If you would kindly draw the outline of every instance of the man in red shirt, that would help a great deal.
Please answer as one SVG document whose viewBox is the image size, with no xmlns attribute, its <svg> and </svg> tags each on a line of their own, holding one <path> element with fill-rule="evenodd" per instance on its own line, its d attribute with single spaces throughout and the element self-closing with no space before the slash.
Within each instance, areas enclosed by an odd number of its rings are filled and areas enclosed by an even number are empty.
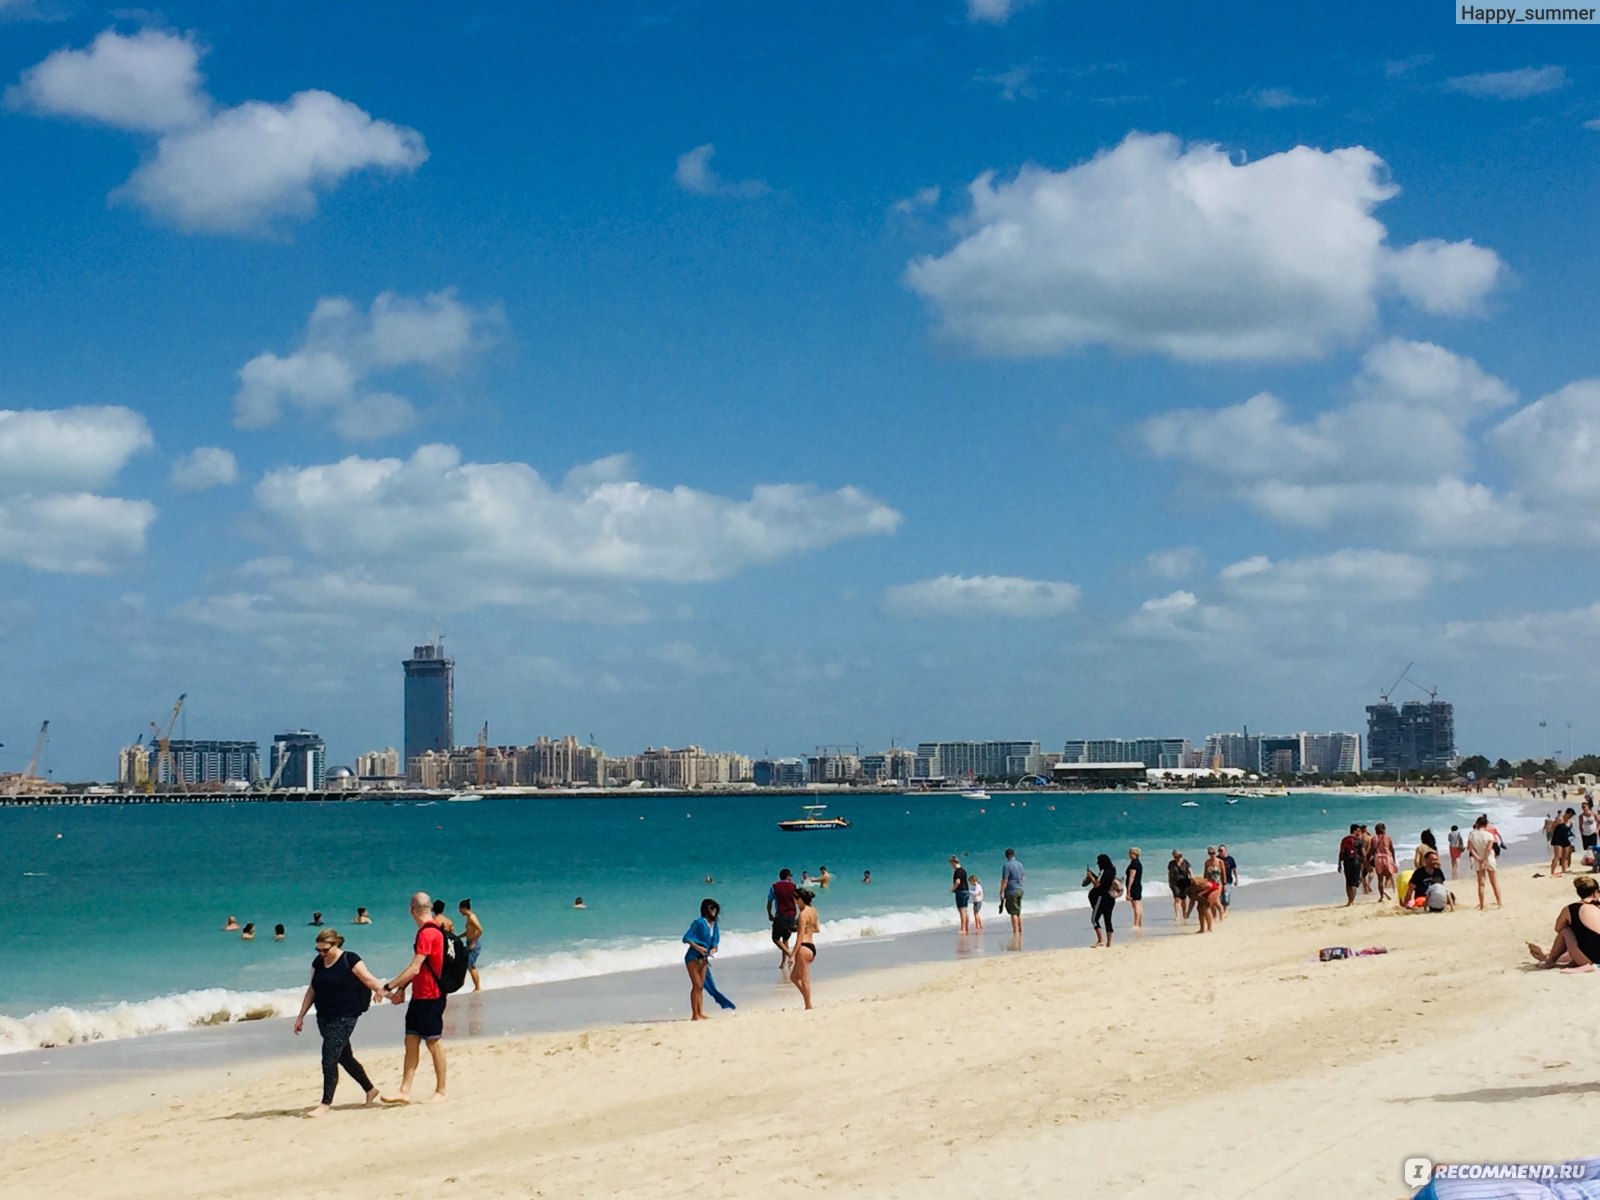
<svg viewBox="0 0 1600 1200">
<path fill-rule="evenodd" d="M 1348 835 L 1342 839 L 1339 848 L 1339 858 L 1338 869 L 1344 874 L 1347 896 L 1347 906 L 1353 905 L 1357 889 L 1361 882 L 1364 865 L 1364 849 L 1360 835 L 1361 825 L 1352 824 Z"/>
<path fill-rule="evenodd" d="M 404 997 L 407 985 L 411 985 L 411 997 L 405 1016 L 405 1053 L 402 1083 L 397 1096 L 383 1098 L 390 1103 L 409 1103 L 412 1085 L 420 1057 L 420 1047 L 424 1041 L 428 1046 L 436 1078 L 435 1103 L 446 1099 L 446 1057 L 442 1037 L 446 997 L 439 987 L 439 978 L 444 966 L 444 937 L 432 913 L 432 900 L 425 892 L 417 892 L 410 899 L 410 914 L 418 929 L 412 962 L 384 987 L 392 1002 L 399 1004 Z"/>
</svg>

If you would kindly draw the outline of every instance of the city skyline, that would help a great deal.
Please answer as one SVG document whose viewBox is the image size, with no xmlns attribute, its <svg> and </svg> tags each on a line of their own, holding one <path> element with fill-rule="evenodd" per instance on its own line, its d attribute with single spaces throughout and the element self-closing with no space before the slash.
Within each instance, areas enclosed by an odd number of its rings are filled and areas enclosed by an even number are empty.
<svg viewBox="0 0 1600 1200">
<path fill-rule="evenodd" d="M 1600 101 L 1584 28 L 1467 28 L 1428 6 L 1274 10 L 1237 2 L 1086 11 L 1072 4 L 889 0 L 869 6 L 495 5 L 314 6 L 291 21 L 184 0 L 150 11 L 88 1 L 0 5 L 0 150 L 11 169 L 0 205 L 0 621 L 9 685 L 0 696 L 0 772 L 21 770 L 45 719 L 55 779 L 95 778 L 183 692 L 193 738 L 317 730 L 343 766 L 403 728 L 394 653 L 439 630 L 464 670 L 453 695 L 456 736 L 570 730 L 614 746 L 736 745 L 750 752 L 947 737 L 1203 735 L 1287 714 L 1296 730 L 1347 730 L 1401 670 L 1459 704 L 1458 747 L 1518 759 L 1600 747 L 1600 683 L 1585 648 L 1600 625 L 1592 446 L 1600 443 L 1600 362 L 1589 314 L 1599 235 L 1582 216 L 1599 181 Z"/>
</svg>

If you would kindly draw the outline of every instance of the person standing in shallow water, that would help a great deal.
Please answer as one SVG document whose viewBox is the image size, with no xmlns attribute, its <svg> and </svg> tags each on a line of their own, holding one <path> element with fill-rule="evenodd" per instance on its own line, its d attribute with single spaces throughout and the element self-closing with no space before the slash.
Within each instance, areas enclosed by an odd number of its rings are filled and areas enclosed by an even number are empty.
<svg viewBox="0 0 1600 1200">
<path fill-rule="evenodd" d="M 699 917 L 692 922 L 682 939 L 687 946 L 685 957 L 686 970 L 691 983 L 691 1021 L 707 1020 L 704 1010 L 705 982 L 712 956 L 716 951 L 720 941 L 718 922 L 721 907 L 714 899 L 706 898 L 701 903 Z"/>
<path fill-rule="evenodd" d="M 803 997 L 805 1009 L 812 1010 L 811 979 L 811 967 L 816 958 L 817 952 L 815 942 L 820 925 L 818 914 L 814 906 L 815 894 L 809 889 L 802 888 L 797 891 L 796 942 L 791 965 L 791 981 Z"/>
<path fill-rule="evenodd" d="M 1133 930 L 1143 929 L 1142 878 L 1143 867 L 1139 848 L 1135 847 L 1129 849 L 1129 861 L 1124 874 L 1125 891 L 1133 918 Z"/>
<path fill-rule="evenodd" d="M 960 933 L 965 934 L 969 933 L 970 917 L 969 909 L 970 903 L 970 891 L 967 871 L 963 868 L 958 857 L 952 854 L 948 861 L 952 871 L 952 881 L 950 890 L 954 897 L 958 913 Z"/>
</svg>

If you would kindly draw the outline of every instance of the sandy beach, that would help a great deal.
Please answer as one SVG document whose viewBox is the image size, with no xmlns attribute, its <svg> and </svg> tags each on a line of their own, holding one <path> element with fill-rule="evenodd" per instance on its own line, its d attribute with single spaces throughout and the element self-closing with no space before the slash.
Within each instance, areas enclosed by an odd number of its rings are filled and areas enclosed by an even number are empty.
<svg viewBox="0 0 1600 1200">
<path fill-rule="evenodd" d="M 986 958 L 828 979 L 824 945 L 815 1012 L 802 1013 L 793 991 L 704 1023 L 655 1023 L 461 1044 L 453 1049 L 448 1103 L 362 1111 L 354 1084 L 344 1081 L 335 1111 L 318 1124 L 299 1118 L 316 1094 L 315 1040 L 302 1042 L 298 1059 L 43 1102 L 5 1120 L 0 1187 L 6 1196 L 262 1197 L 441 1192 L 490 1197 L 578 1194 L 785 1196 L 825 1191 L 862 1196 L 1081 1195 L 1099 1187 L 1135 1196 L 1215 1195 L 1406 1196 L 1401 1163 L 1415 1154 L 1442 1161 L 1563 1159 L 1593 1148 L 1583 1118 L 1600 1109 L 1599 1033 L 1575 1017 L 1600 989 L 1600 976 L 1529 971 L 1524 941 L 1545 938 L 1571 882 L 1530 878 L 1539 865 L 1506 865 L 1507 908 L 1478 914 L 1469 880 L 1455 885 L 1464 911 L 1433 917 L 1375 904 L 1237 912 L 1214 935 L 1126 938 L 1112 951 L 1002 952 L 1008 935 L 991 930 Z M 357 1039 L 365 1062 L 384 1087 L 398 1076 L 399 1048 Z M 1388 955 L 1319 964 L 1319 947 L 1381 944 Z"/>
</svg>

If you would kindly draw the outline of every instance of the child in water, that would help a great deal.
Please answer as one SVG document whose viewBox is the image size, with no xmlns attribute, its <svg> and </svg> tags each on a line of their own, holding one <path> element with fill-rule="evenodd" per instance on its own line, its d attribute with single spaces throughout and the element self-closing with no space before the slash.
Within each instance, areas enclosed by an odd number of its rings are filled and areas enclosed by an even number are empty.
<svg viewBox="0 0 1600 1200">
<path fill-rule="evenodd" d="M 972 916 L 975 931 L 982 931 L 984 927 L 981 916 L 981 908 L 984 894 L 979 878 L 975 875 L 969 875 L 968 881 L 969 885 Z"/>
</svg>

